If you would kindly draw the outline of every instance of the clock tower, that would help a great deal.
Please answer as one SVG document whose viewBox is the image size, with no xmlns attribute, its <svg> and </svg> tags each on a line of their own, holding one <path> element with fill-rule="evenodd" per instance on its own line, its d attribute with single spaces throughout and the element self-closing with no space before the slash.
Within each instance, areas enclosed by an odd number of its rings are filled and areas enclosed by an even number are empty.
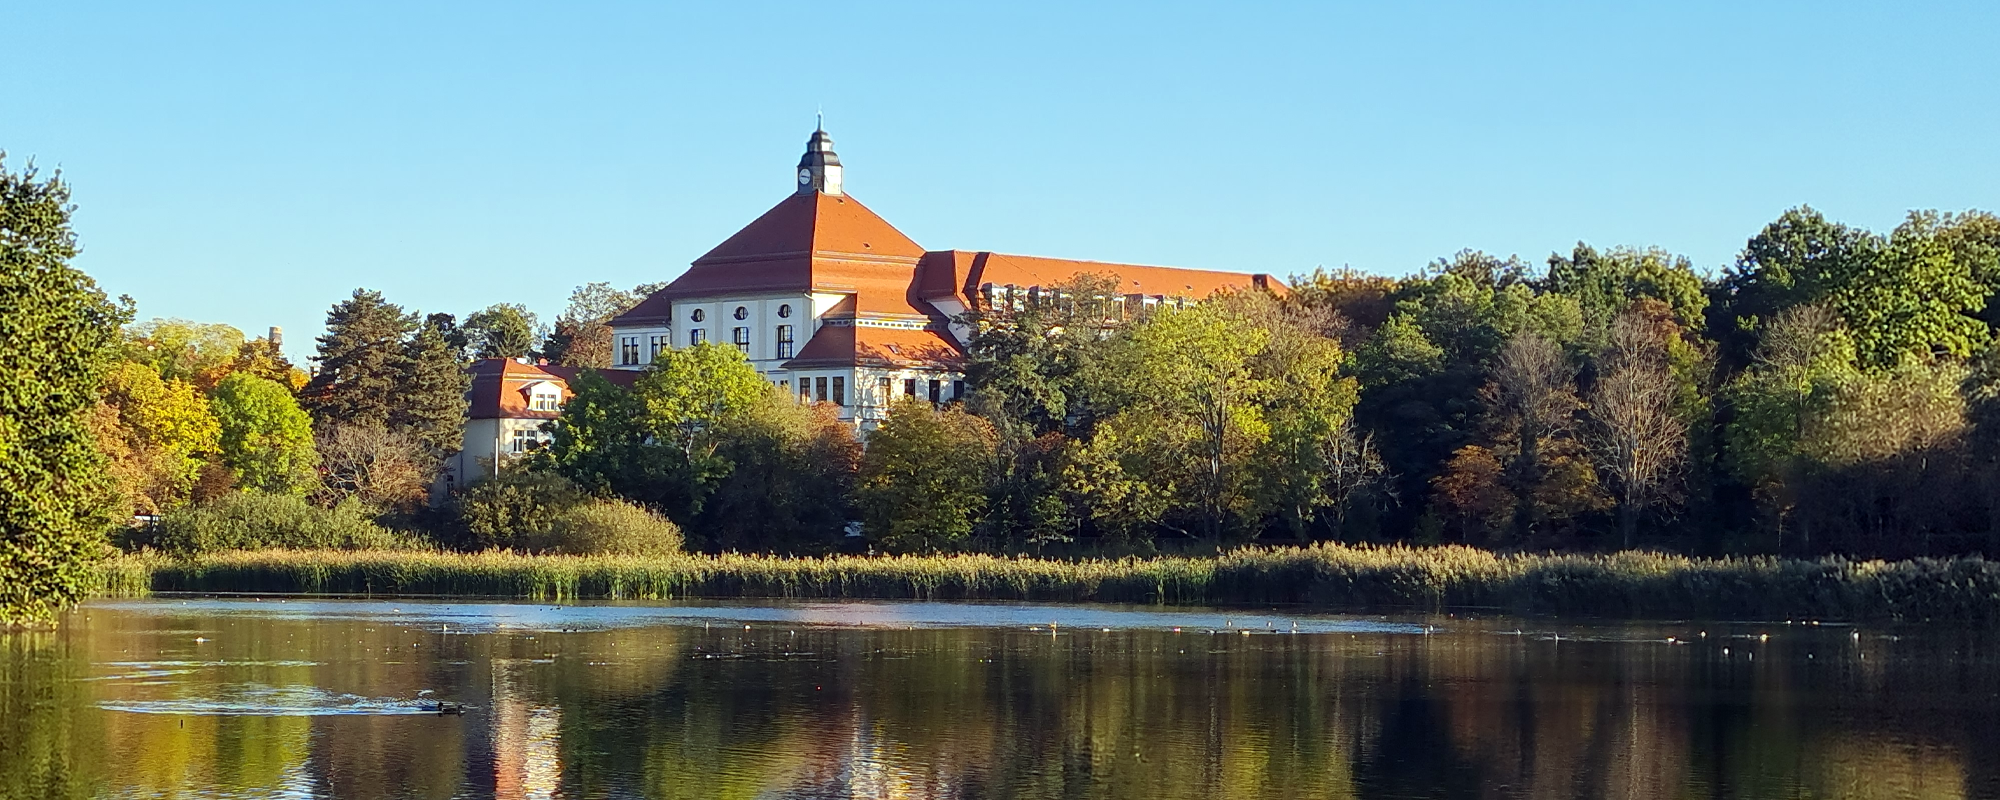
<svg viewBox="0 0 2000 800">
<path fill-rule="evenodd" d="M 799 163 L 796 171 L 797 193 L 808 196 L 816 192 L 834 196 L 842 195 L 842 169 L 829 135 L 822 128 L 816 130 L 809 139 L 806 150 Z"/>
</svg>

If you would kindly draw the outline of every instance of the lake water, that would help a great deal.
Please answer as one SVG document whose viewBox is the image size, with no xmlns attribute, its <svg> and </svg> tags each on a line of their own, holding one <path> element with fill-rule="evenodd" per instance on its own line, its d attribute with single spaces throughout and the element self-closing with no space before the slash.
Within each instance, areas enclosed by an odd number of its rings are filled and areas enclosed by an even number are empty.
<svg viewBox="0 0 2000 800">
<path fill-rule="evenodd" d="M 9 798 L 1251 798 L 1575 797 L 1884 798 L 2000 797 L 2000 641 L 1987 631 L 1770 622 L 1587 625 L 1482 617 L 1383 618 L 1260 611 L 921 603 L 712 604 L 677 607 L 159 598 L 86 604 L 58 632 L 0 635 L 0 797 Z M 465 705 L 463 714 L 438 715 L 436 701 Z"/>
</svg>

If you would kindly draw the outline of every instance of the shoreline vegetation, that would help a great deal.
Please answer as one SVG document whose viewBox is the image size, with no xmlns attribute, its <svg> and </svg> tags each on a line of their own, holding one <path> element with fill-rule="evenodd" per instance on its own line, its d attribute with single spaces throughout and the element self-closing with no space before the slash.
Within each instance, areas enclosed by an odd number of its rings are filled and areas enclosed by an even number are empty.
<svg viewBox="0 0 2000 800">
<path fill-rule="evenodd" d="M 1509 613 L 1644 619 L 1784 619 L 1841 621 L 1993 622 L 2000 619 L 2000 563 L 1977 557 L 1883 561 L 1757 557 L 1705 559 L 1637 550 L 1612 554 L 1504 554 L 1462 546 L 1417 547 L 1322 544 L 1300 547 L 1246 548 L 1215 556 L 1064 560 L 983 555 L 786 557 L 750 555 L 570 556 L 487 552 L 291 550 L 238 551 L 178 558 L 156 553 L 119 555 L 101 565 L 99 595 L 130 598 L 156 592 L 380 595 L 530 599 L 539 601 L 733 599 L 892 599 L 1087 602 L 1172 605 L 1292 605 L 1337 612 L 1486 609 Z"/>
</svg>

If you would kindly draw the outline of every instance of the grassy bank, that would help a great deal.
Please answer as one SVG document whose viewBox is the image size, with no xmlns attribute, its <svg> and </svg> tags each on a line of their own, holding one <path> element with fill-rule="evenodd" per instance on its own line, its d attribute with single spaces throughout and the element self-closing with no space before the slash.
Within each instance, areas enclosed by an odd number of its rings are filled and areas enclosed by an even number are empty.
<svg viewBox="0 0 2000 800">
<path fill-rule="evenodd" d="M 1331 610 L 1432 610 L 1478 606 L 1514 612 L 1645 618 L 1889 619 L 2000 622 L 2000 563 L 1975 558 L 1878 562 L 1757 558 L 1709 560 L 1647 553 L 1604 555 L 1501 555 L 1466 547 L 1419 548 L 1326 546 L 1241 550 L 1215 557 L 1064 561 L 978 556 L 785 558 L 759 556 L 581 557 L 386 551 L 260 551 L 231 553 L 181 560 L 152 555 L 118 557 L 103 567 L 105 594 L 129 597 L 155 591 L 473 596 L 555 601 L 588 598 L 663 600 L 694 597 L 982 599 L 1187 605 L 1296 604 Z"/>
</svg>

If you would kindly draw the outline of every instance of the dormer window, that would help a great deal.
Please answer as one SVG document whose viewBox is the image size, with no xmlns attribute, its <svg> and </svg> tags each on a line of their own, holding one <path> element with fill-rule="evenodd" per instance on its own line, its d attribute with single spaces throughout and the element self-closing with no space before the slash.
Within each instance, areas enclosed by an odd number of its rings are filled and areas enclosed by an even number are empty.
<svg viewBox="0 0 2000 800">
<path fill-rule="evenodd" d="M 529 409 L 536 411 L 557 412 L 561 410 L 562 402 L 561 389 L 553 383 L 542 382 L 532 385 L 529 389 Z"/>
</svg>

